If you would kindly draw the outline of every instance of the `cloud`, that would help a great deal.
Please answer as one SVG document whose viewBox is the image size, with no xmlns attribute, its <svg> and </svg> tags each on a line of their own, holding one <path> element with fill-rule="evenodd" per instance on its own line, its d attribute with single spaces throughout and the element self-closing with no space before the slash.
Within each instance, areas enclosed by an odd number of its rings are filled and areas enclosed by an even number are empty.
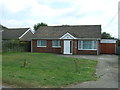
<svg viewBox="0 0 120 90">
<path fill-rule="evenodd" d="M 9 28 L 13 28 L 22 27 L 20 28 L 25 27 L 31 27 L 32 29 L 32 25 L 33 25 L 38 22 L 35 20 L 23 20 L 19 21 L 17 20 L 11 19 L 9 20 L 3 20 L 1 21 L 3 25 L 9 26 L 7 27 Z"/>
<path fill-rule="evenodd" d="M 117 37 L 117 15 L 116 18 L 111 22 L 111 21 L 111 20 L 115 15 L 116 12 L 117 14 L 117 5 L 119 0 L 75 0 L 77 1 L 73 0 L 1 0 L 0 3 L 0 10 L 2 11 L 2 15 L 0 15 L 1 19 L 2 17 L 2 21 L 1 23 L 9 27 L 13 27 L 16 26 L 20 27 L 24 27 L 26 26 L 31 27 L 36 23 L 40 22 L 44 22 L 48 24 L 49 25 L 55 25 L 72 24 L 77 25 L 82 24 L 102 24 L 102 31 L 105 31 L 112 34 L 112 35 Z M 111 23 L 109 25 L 109 23 L 110 21 Z"/>
</svg>

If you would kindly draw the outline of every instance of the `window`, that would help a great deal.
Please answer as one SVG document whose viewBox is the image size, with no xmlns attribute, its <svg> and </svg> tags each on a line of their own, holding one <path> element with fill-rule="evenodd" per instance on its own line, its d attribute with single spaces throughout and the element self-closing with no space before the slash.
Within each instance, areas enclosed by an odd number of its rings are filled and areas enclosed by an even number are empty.
<svg viewBox="0 0 120 90">
<path fill-rule="evenodd" d="M 97 46 L 96 41 L 78 41 L 78 49 L 81 50 L 96 50 L 97 48 Z"/>
<path fill-rule="evenodd" d="M 37 47 L 46 47 L 46 40 L 37 40 Z"/>
<path fill-rule="evenodd" d="M 53 40 L 52 43 L 52 47 L 61 47 L 61 43 L 60 40 Z"/>
</svg>

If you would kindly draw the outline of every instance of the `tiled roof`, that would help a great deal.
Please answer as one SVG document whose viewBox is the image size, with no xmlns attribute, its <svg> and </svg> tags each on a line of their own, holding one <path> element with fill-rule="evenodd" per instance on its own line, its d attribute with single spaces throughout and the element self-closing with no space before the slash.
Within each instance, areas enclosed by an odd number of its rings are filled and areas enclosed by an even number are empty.
<svg viewBox="0 0 120 90">
<path fill-rule="evenodd" d="M 39 28 L 35 33 L 33 37 L 34 38 L 59 38 L 68 32 L 69 33 L 75 37 L 78 38 L 101 38 L 101 25 L 80 25 L 76 26 L 47 26 L 39 27 Z"/>
<path fill-rule="evenodd" d="M 18 38 L 30 28 L 9 28 L 8 30 L 4 30 L 2 33 L 2 39 L 20 39 Z"/>
<path fill-rule="evenodd" d="M 30 29 L 27 33 L 20 38 L 21 41 L 30 41 L 33 36 L 33 34 Z"/>
</svg>

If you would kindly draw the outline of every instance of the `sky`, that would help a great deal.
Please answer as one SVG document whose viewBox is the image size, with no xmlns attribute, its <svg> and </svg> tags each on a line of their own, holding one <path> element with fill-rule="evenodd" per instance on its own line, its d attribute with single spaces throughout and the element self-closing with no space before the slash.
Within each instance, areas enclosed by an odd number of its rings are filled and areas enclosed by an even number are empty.
<svg viewBox="0 0 120 90">
<path fill-rule="evenodd" d="M 111 34 L 114 37 L 118 37 L 118 4 L 119 0 L 0 0 L 0 24 L 1 24 L 9 28 L 19 28 L 28 27 L 33 28 L 34 24 L 40 23 L 43 22 L 49 25 L 49 26 L 64 25 L 101 25 L 102 27 L 102 32 L 106 32 Z"/>
</svg>

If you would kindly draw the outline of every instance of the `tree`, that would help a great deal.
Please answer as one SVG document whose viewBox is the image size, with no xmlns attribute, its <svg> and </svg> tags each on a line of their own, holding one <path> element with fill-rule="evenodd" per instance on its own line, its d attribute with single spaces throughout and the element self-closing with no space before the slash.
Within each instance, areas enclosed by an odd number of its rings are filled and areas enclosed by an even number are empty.
<svg viewBox="0 0 120 90">
<path fill-rule="evenodd" d="M 38 23 L 34 25 L 34 30 L 37 31 L 37 29 L 41 26 L 49 26 L 45 23 L 41 22 L 42 23 Z"/>
<path fill-rule="evenodd" d="M 102 35 L 102 39 L 114 39 L 114 37 L 112 37 L 109 33 L 103 32 Z"/>
</svg>

